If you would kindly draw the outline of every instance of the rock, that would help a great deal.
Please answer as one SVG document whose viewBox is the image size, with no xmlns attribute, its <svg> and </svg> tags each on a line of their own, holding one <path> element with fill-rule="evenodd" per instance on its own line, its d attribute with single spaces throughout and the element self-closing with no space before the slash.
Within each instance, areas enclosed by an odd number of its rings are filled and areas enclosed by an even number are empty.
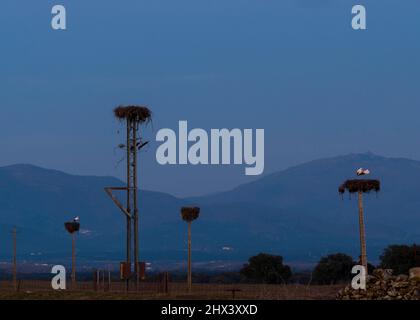
<svg viewBox="0 0 420 320">
<path fill-rule="evenodd" d="M 402 280 L 399 283 L 398 281 L 398 280 L 392 284 L 392 287 L 395 288 L 402 288 L 409 287 L 410 283 L 406 281 Z"/>
<path fill-rule="evenodd" d="M 391 297 L 396 297 L 398 295 L 396 291 L 392 290 L 391 290 L 387 292 L 387 295 Z"/>
<path fill-rule="evenodd" d="M 388 269 L 385 270 L 381 269 L 376 269 L 371 275 L 367 276 L 366 283 L 366 290 L 354 290 L 351 286 L 347 286 L 337 293 L 337 299 L 348 300 L 360 300 L 364 299 L 375 300 L 420 300 L 420 280 L 417 279 L 417 276 L 412 276 L 411 272 L 410 276 L 404 275 L 392 276 L 392 270 Z M 413 274 L 417 275 L 416 270 Z"/>
<path fill-rule="evenodd" d="M 411 279 L 420 280 L 420 268 L 411 268 L 409 271 L 409 279 Z"/>
<path fill-rule="evenodd" d="M 407 275 L 401 274 L 397 276 L 396 280 L 399 281 L 405 281 L 409 279 L 409 277 Z"/>
</svg>

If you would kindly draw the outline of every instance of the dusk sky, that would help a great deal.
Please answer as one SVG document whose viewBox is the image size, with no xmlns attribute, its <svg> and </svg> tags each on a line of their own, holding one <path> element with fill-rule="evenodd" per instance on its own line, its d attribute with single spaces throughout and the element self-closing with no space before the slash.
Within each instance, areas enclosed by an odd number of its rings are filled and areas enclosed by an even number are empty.
<svg viewBox="0 0 420 320">
<path fill-rule="evenodd" d="M 244 166 L 162 166 L 156 163 L 155 154 L 156 147 L 155 134 L 161 128 L 177 128 L 179 120 L 187 120 L 190 128 L 240 128 L 265 129 L 265 175 L 291 166 L 318 158 L 369 151 L 386 156 L 420 159 L 420 2 L 416 0 L 391 1 L 387 0 L 212 0 L 172 0 L 134 1 L 64 0 L 56 1 L 2 0 L 0 4 L 0 135 L 0 166 L 25 163 L 82 175 L 109 175 L 124 178 L 124 164 L 116 165 L 123 156 L 115 147 L 124 140 L 124 135 L 116 133 L 123 127 L 113 118 L 112 109 L 119 104 L 146 104 L 153 110 L 153 121 L 143 132 L 152 143 L 140 155 L 140 184 L 142 188 L 170 193 L 177 196 L 199 195 L 229 189 L 257 178 L 244 175 Z M 51 28 L 51 7 L 61 3 L 67 8 L 67 31 L 56 31 Z M 351 28 L 351 7 L 361 3 L 367 8 L 367 31 L 356 31 Z"/>
</svg>

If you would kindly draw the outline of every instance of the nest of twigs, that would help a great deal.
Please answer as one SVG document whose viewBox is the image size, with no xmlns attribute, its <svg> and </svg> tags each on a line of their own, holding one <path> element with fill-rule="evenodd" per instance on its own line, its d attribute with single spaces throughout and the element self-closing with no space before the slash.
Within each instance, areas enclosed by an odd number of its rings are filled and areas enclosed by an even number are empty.
<svg viewBox="0 0 420 320">
<path fill-rule="evenodd" d="M 349 193 L 355 193 L 360 191 L 364 193 L 370 193 L 368 192 L 373 191 L 377 192 L 380 191 L 380 182 L 379 180 L 367 179 L 354 179 L 352 180 L 348 180 L 343 183 L 343 184 L 339 186 L 339 193 L 341 194 L 345 193 L 346 189 Z"/>
<path fill-rule="evenodd" d="M 63 225 L 65 225 L 65 229 L 71 234 L 75 232 L 79 231 L 80 227 L 80 223 L 78 222 L 67 222 Z"/>
<path fill-rule="evenodd" d="M 118 107 L 114 109 L 114 113 L 115 117 L 121 120 L 126 119 L 140 122 L 141 123 L 149 121 L 151 118 L 151 113 L 150 109 L 144 106 L 137 106 L 134 105 L 130 106 L 118 106 Z"/>
<path fill-rule="evenodd" d="M 189 222 L 190 222 L 198 218 L 199 217 L 200 209 L 199 207 L 182 207 L 181 210 L 181 216 L 184 221 Z"/>
</svg>

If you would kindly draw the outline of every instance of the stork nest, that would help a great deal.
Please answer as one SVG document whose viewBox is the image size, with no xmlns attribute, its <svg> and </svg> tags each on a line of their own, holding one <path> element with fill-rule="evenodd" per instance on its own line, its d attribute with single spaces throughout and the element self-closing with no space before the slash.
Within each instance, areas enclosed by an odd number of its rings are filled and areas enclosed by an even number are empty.
<svg viewBox="0 0 420 320">
<path fill-rule="evenodd" d="M 199 217 L 200 209 L 199 207 L 182 207 L 181 210 L 181 216 L 184 221 L 189 222 L 190 222 L 198 218 Z"/>
<path fill-rule="evenodd" d="M 352 179 L 354 180 L 349 180 L 345 181 L 342 185 L 339 186 L 339 193 L 341 194 L 345 193 L 346 189 L 349 193 L 355 193 L 360 191 L 364 193 L 370 193 L 368 192 L 373 191 L 377 192 L 380 191 L 380 181 L 378 180 L 366 179 Z"/>
<path fill-rule="evenodd" d="M 79 231 L 80 227 L 80 223 L 78 222 L 67 222 L 63 225 L 65 225 L 65 229 L 71 234 L 75 232 Z"/>
<path fill-rule="evenodd" d="M 144 106 L 137 106 L 133 105 L 131 106 L 118 106 L 118 107 L 114 109 L 114 113 L 115 117 L 121 120 L 126 119 L 140 122 L 141 123 L 148 121 L 151 119 L 151 110 Z"/>
</svg>

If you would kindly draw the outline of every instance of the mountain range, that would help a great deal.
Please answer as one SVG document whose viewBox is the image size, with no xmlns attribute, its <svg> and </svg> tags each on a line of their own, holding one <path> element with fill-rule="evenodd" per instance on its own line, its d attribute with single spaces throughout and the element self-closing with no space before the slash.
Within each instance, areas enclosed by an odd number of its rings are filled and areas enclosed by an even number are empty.
<svg viewBox="0 0 420 320">
<path fill-rule="evenodd" d="M 283 255 L 286 261 L 303 262 L 315 262 L 323 255 L 335 252 L 344 252 L 357 258 L 359 250 L 358 212 L 356 196 L 339 196 L 338 187 L 344 180 L 355 177 L 355 170 L 360 167 L 367 168 L 372 172 L 371 177 L 381 180 L 381 192 L 364 195 L 368 257 L 373 261 L 377 260 L 384 247 L 390 244 L 420 242 L 420 162 L 401 158 L 388 158 L 369 153 L 347 155 L 311 161 L 263 177 L 253 182 L 242 185 L 230 191 L 199 197 L 182 199 L 163 193 L 143 190 L 139 192 L 140 206 L 140 257 L 147 261 L 182 261 L 185 257 L 187 225 L 180 219 L 179 208 L 184 205 L 197 205 L 201 207 L 200 218 L 193 223 L 193 254 L 196 261 L 245 261 L 250 255 L 266 252 Z M 25 164 L 0 167 L 0 260 L 10 257 L 12 244 L 10 231 L 14 225 L 18 230 L 18 251 L 21 259 L 30 260 L 58 261 L 70 253 L 70 236 L 65 232 L 63 223 L 77 215 L 81 220 L 81 230 L 77 240 L 78 256 L 87 260 L 103 261 L 124 259 L 125 231 L 125 218 L 104 192 L 105 186 L 123 186 L 124 182 L 112 177 L 78 176 Z"/>
</svg>

